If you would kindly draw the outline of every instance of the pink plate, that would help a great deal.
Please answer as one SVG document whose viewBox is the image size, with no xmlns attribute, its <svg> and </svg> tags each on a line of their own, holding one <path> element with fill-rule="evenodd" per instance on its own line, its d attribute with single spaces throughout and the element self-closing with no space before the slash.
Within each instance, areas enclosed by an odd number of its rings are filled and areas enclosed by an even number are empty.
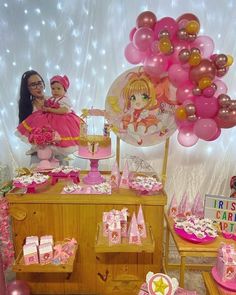
<svg viewBox="0 0 236 295">
<path fill-rule="evenodd" d="M 236 291 L 236 283 L 223 282 L 219 276 L 218 275 L 217 270 L 216 272 L 216 267 L 213 267 L 212 270 L 212 275 L 216 282 L 224 288 L 225 288 L 232 291 Z"/>
<path fill-rule="evenodd" d="M 193 234 L 189 234 L 187 233 L 182 229 L 176 228 L 174 225 L 174 229 L 177 234 L 184 239 L 194 243 L 199 243 L 204 244 L 209 243 L 215 240 L 215 237 L 206 236 L 206 237 L 201 239 L 197 237 Z"/>
</svg>

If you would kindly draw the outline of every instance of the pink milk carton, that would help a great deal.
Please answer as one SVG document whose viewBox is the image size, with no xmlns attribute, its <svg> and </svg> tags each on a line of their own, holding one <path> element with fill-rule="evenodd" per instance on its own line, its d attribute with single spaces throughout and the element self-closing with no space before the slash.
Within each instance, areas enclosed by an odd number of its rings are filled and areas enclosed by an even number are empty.
<svg viewBox="0 0 236 295">
<path fill-rule="evenodd" d="M 23 247 L 23 251 L 24 261 L 26 265 L 34 264 L 38 264 L 39 262 L 38 258 L 38 254 L 37 247 L 35 243 L 28 243 L 30 244 L 25 244 Z"/>
<path fill-rule="evenodd" d="M 39 237 L 37 236 L 27 236 L 26 239 L 25 244 L 28 244 L 35 243 L 37 247 L 39 244 Z"/>
<path fill-rule="evenodd" d="M 38 249 L 39 251 L 39 256 L 40 264 L 47 264 L 51 263 L 51 262 L 53 258 L 53 247 L 51 243 L 52 242 L 47 242 L 49 243 L 46 243 L 39 245 Z"/>
<path fill-rule="evenodd" d="M 51 243 L 53 247 L 54 244 L 53 240 L 53 236 L 51 235 L 44 235 L 46 236 L 41 236 L 40 239 L 40 245 L 47 243 Z"/>
<path fill-rule="evenodd" d="M 121 242 L 121 228 L 120 221 L 116 221 L 112 223 L 109 226 L 108 238 L 109 240 L 109 245 L 120 244 Z"/>
</svg>

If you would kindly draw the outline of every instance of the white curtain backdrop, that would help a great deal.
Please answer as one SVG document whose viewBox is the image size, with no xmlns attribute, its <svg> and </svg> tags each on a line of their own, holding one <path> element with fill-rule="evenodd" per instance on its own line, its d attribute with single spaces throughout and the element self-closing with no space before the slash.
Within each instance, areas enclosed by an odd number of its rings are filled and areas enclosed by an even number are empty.
<svg viewBox="0 0 236 295">
<path fill-rule="evenodd" d="M 70 79 L 69 95 L 72 100 L 75 112 L 80 115 L 82 108 L 104 108 L 106 95 L 112 83 L 116 77 L 133 66 L 127 62 L 124 56 L 124 49 L 129 41 L 129 32 L 135 25 L 136 18 L 142 11 L 149 10 L 153 11 L 159 19 L 166 16 L 176 18 L 182 14 L 189 12 L 198 16 L 201 26 L 200 34 L 209 36 L 214 40 L 215 48 L 214 53 L 220 53 L 229 54 L 236 58 L 236 44 L 235 40 L 236 20 L 236 2 L 232 0 L 191 0 L 187 1 L 175 0 L 170 1 L 164 0 L 134 0 L 47 0 L 0 0 L 0 106 L 0 160 L 2 164 L 8 164 L 13 174 L 15 168 L 29 165 L 29 156 L 24 155 L 28 147 L 13 134 L 18 123 L 18 97 L 21 74 L 30 68 L 36 70 L 44 77 L 46 84 L 46 93 L 49 94 L 49 78 L 56 74 L 66 74 Z M 207 193 L 229 195 L 230 190 L 229 183 L 230 177 L 236 174 L 236 128 L 222 130 L 221 136 L 213 142 L 200 141 L 194 146 L 188 149 L 178 144 L 176 138 L 177 132 L 171 137 L 168 164 L 166 190 L 170 200 L 174 192 L 179 200 L 186 191 L 192 200 L 198 191 L 203 195 Z M 137 148 L 122 142 L 121 151 L 121 156 L 123 160 L 128 156 L 135 155 L 147 161 L 156 172 L 160 173 L 164 144 L 146 148 Z M 223 79 L 228 87 L 228 93 L 232 99 L 236 99 L 236 62 Z M 110 169 L 113 161 L 101 161 L 101 168 Z M 69 164 L 88 166 L 83 160 L 76 159 Z"/>
</svg>

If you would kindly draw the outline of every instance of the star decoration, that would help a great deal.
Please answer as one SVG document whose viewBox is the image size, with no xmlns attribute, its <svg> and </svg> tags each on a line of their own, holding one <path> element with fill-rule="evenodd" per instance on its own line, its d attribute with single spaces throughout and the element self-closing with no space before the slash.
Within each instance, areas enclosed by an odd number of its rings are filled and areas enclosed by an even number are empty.
<svg viewBox="0 0 236 295">
<path fill-rule="evenodd" d="M 163 279 L 164 278 L 161 278 L 157 281 L 153 281 L 153 282 L 155 286 L 154 285 L 154 290 L 155 292 L 159 292 L 164 295 L 165 294 L 165 290 L 169 285 L 164 282 Z"/>
</svg>

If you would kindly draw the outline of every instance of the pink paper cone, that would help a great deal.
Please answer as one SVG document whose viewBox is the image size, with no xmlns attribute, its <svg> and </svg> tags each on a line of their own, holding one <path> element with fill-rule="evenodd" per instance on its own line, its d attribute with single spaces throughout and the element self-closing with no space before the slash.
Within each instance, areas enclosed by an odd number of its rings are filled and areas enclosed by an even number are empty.
<svg viewBox="0 0 236 295">
<path fill-rule="evenodd" d="M 139 232 L 138 227 L 137 221 L 135 213 L 133 213 L 132 219 L 130 224 L 129 233 L 129 244 L 141 244 L 141 240 Z"/>
<path fill-rule="evenodd" d="M 195 215 L 200 218 L 203 218 L 204 216 L 204 203 L 202 198 L 200 197 L 202 196 L 200 196 L 197 203 L 196 208 Z"/>
<path fill-rule="evenodd" d="M 186 200 L 184 206 L 184 215 L 187 216 L 193 215 L 192 214 L 191 203 L 189 199 L 190 198 L 186 198 Z"/>
<path fill-rule="evenodd" d="M 181 201 L 178 208 L 178 214 L 182 214 L 183 216 L 185 209 L 187 197 L 187 193 L 185 192 L 182 197 Z"/>
<path fill-rule="evenodd" d="M 128 161 L 126 161 L 125 164 L 121 178 L 120 182 L 120 186 L 118 187 L 128 189 L 129 187 L 129 170 Z"/>
<path fill-rule="evenodd" d="M 174 218 L 178 214 L 178 210 L 177 199 L 175 193 L 174 193 L 168 209 L 168 214 L 169 216 Z"/>
<path fill-rule="evenodd" d="M 146 230 L 146 226 L 143 214 L 142 206 L 140 204 L 138 213 L 137 218 L 137 222 L 140 236 L 145 239 L 147 236 Z"/>
<path fill-rule="evenodd" d="M 201 196 L 199 192 L 198 192 L 195 197 L 193 203 L 192 210 L 192 214 L 195 215 L 196 215 L 197 205 L 199 201 L 200 198 L 201 200 Z"/>
<path fill-rule="evenodd" d="M 120 174 L 118 165 L 116 161 L 115 161 L 112 167 L 111 175 L 110 180 L 110 182 L 112 189 L 116 189 L 119 188 L 120 180 Z"/>
</svg>

